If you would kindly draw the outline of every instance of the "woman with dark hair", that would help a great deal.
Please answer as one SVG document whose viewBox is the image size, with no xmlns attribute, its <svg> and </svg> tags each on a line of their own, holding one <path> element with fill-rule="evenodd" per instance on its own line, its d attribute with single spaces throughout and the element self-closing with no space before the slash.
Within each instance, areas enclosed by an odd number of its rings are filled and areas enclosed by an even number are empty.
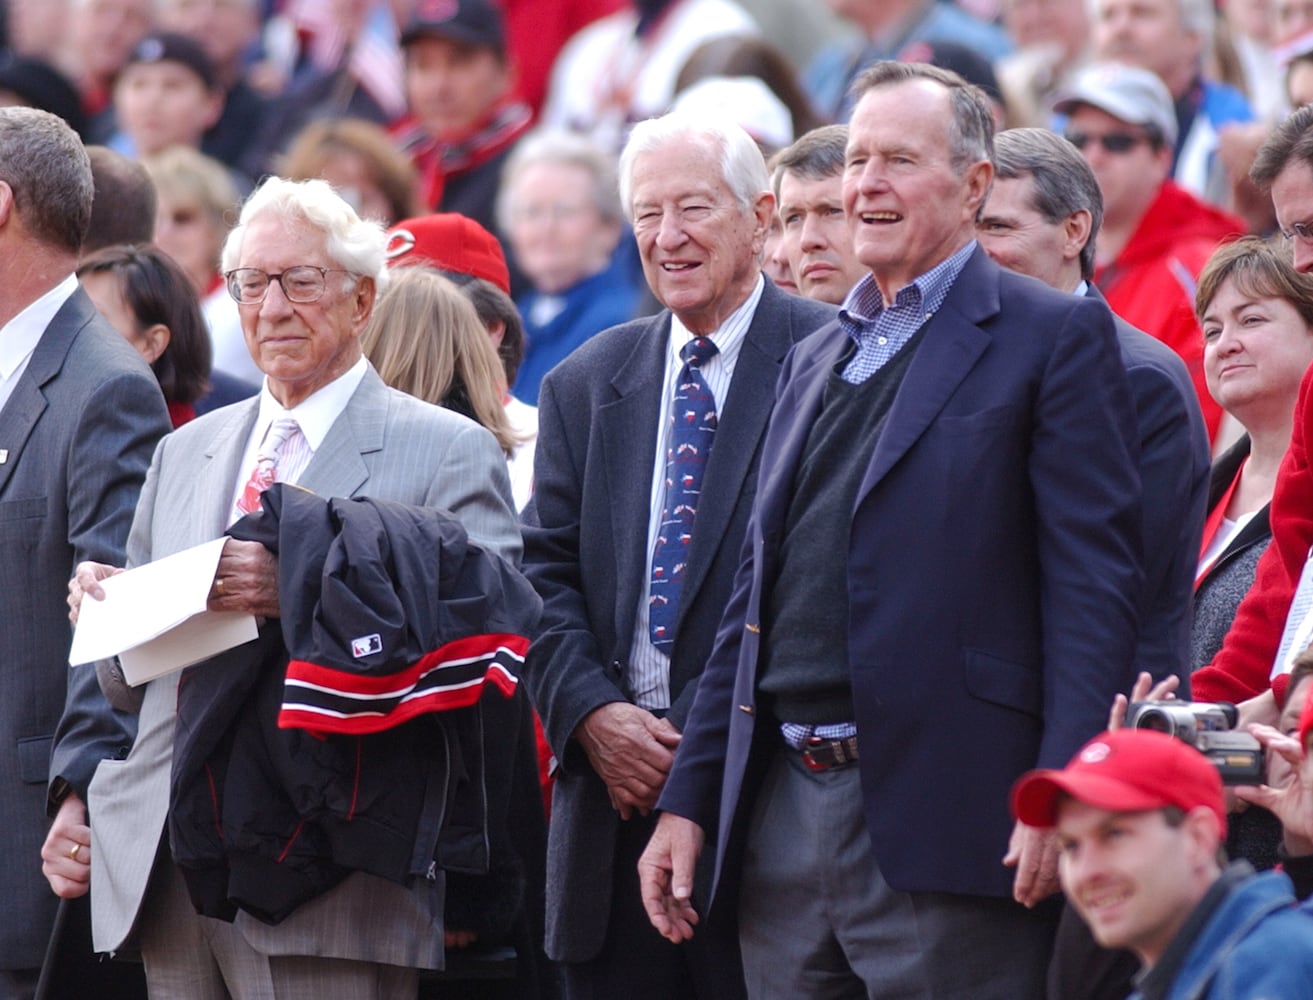
<svg viewBox="0 0 1313 1000">
<path fill-rule="evenodd" d="M 1192 656 L 1195 667 L 1209 663 L 1221 645 L 1239 604 L 1252 582 L 1257 562 L 1269 542 L 1268 507 L 1279 466 L 1289 444 L 1294 408 L 1302 376 L 1313 360 L 1313 277 L 1293 270 L 1288 249 L 1251 236 L 1216 249 L 1201 272 L 1196 293 L 1196 311 L 1203 329 L 1205 378 L 1211 396 L 1245 428 L 1245 436 L 1214 463 L 1206 523 L 1196 579 Z"/>
<path fill-rule="evenodd" d="M 1196 585 L 1191 641 L 1194 668 L 1208 664 L 1220 649 L 1240 603 L 1253 582 L 1258 561 L 1272 539 L 1268 511 L 1278 469 L 1289 446 L 1295 404 L 1302 377 L 1313 361 L 1313 277 L 1294 270 L 1287 245 L 1248 237 L 1216 249 L 1200 274 L 1195 302 L 1204 337 L 1204 368 L 1209 394 L 1245 429 L 1245 435 L 1214 462 Z M 1230 817 L 1226 850 L 1233 857 L 1242 857 L 1261 870 L 1277 862 L 1282 825 L 1265 809 L 1251 808 Z"/>
<path fill-rule="evenodd" d="M 102 249 L 82 261 L 76 273 L 96 308 L 145 359 L 158 379 L 174 429 L 196 416 L 194 404 L 208 389 L 212 355 L 210 340 L 193 287 L 184 272 L 166 254 L 154 247 L 118 246 Z"/>
</svg>

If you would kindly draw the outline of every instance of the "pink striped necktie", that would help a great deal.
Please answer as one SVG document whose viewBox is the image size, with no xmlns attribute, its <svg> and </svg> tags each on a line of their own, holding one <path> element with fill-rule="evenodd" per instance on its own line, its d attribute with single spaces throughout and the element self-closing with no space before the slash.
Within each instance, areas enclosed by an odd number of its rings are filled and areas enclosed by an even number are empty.
<svg viewBox="0 0 1313 1000">
<path fill-rule="evenodd" d="M 257 454 L 254 467 L 240 497 L 237 501 L 236 508 L 240 515 L 250 514 L 261 507 L 261 494 L 274 483 L 283 479 L 279 474 L 279 463 L 282 452 L 288 441 L 300 430 L 296 420 L 288 416 L 276 420 L 272 423 Z"/>
</svg>

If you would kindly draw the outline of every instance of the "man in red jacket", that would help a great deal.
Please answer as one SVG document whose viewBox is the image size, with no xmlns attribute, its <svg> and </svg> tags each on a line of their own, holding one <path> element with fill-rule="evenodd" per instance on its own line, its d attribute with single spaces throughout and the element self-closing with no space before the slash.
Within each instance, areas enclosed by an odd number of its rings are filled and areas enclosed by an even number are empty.
<svg viewBox="0 0 1313 1000">
<path fill-rule="evenodd" d="M 1294 595 L 1313 546 L 1313 471 L 1309 468 L 1308 447 L 1313 436 L 1313 384 L 1306 372 L 1295 408 L 1291 442 L 1279 472 L 1270 508 L 1272 542 L 1258 564 L 1255 581 L 1238 610 L 1222 648 L 1210 665 L 1192 675 L 1193 696 L 1205 700 L 1227 699 L 1238 702 L 1272 691 L 1278 704 L 1284 701 L 1288 664 L 1275 662 Z M 1292 247 L 1294 265 L 1300 272 L 1313 273 L 1313 106 L 1305 106 L 1288 117 L 1262 145 L 1251 171 L 1251 180 L 1261 188 L 1270 189 L 1279 226 Z"/>
<path fill-rule="evenodd" d="M 1066 137 L 1081 150 L 1097 177 L 1105 206 L 1105 222 L 1097 239 L 1095 281 L 1114 313 L 1168 345 L 1185 361 L 1200 400 L 1211 439 L 1215 437 L 1222 411 L 1207 390 L 1203 372 L 1203 339 L 1193 310 L 1196 278 L 1218 243 L 1246 232 L 1243 221 L 1196 198 L 1170 179 L 1178 128 L 1171 95 L 1161 80 L 1148 70 L 1106 62 L 1083 69 L 1055 105 L 1055 110 L 1067 116 Z"/>
</svg>

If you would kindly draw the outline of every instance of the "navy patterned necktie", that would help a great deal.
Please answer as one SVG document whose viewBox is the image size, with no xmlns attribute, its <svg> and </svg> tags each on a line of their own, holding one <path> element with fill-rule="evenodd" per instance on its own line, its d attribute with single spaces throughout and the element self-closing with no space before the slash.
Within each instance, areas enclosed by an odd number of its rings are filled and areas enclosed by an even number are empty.
<svg viewBox="0 0 1313 1000">
<path fill-rule="evenodd" d="M 684 363 L 679 373 L 670 418 L 665 480 L 665 504 L 653 554 L 649 596 L 649 629 L 652 644 L 668 655 L 672 646 L 681 590 L 697 506 L 717 424 L 715 399 L 699 368 L 716 354 L 717 346 L 707 338 L 699 337 L 684 345 L 680 353 Z"/>
</svg>

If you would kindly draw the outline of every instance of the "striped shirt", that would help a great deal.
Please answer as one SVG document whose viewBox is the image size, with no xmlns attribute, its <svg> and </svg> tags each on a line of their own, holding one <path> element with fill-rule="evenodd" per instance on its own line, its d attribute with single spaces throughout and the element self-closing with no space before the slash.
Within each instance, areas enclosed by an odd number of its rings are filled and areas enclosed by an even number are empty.
<svg viewBox="0 0 1313 1000">
<path fill-rule="evenodd" d="M 670 708 L 669 657 L 651 644 L 649 631 L 648 598 L 654 548 L 664 509 L 666 456 L 670 432 L 670 418 L 677 377 L 684 364 L 678 353 L 695 336 L 672 314 L 664 367 L 663 383 L 656 448 L 653 456 L 645 568 L 639 599 L 630 652 L 624 675 L 627 692 L 638 706 L 651 710 L 664 710 Z M 715 399 L 718 416 L 722 415 L 738 356 L 762 294 L 764 279 L 759 276 L 753 290 L 743 304 L 728 317 L 718 330 L 705 335 L 717 345 L 717 354 L 699 368 Z"/>
</svg>

